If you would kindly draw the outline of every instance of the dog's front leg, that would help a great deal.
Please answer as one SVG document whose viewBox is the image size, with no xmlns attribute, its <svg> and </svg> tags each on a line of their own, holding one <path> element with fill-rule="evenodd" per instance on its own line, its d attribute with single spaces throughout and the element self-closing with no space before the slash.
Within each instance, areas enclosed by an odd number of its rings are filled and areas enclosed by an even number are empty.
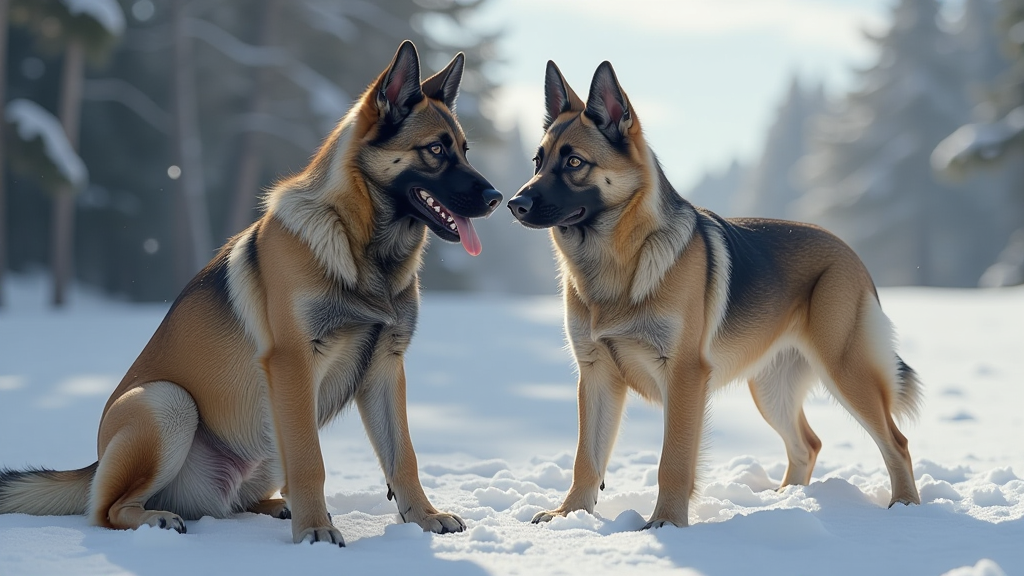
<svg viewBox="0 0 1024 576">
<path fill-rule="evenodd" d="M 601 360 L 590 362 L 580 360 L 580 377 L 578 385 L 578 402 L 579 424 L 578 444 L 574 463 L 572 484 L 561 506 L 554 510 L 540 512 L 533 517 L 533 523 L 546 522 L 557 516 L 563 516 L 578 509 L 592 513 L 597 502 L 599 492 L 603 485 L 603 478 L 617 434 L 623 411 L 627 392 L 627 387 L 619 372 L 609 360 Z"/>
<path fill-rule="evenodd" d="M 383 352 L 374 359 L 356 398 L 359 411 L 369 438 L 377 454 L 389 488 L 388 498 L 394 498 L 400 515 L 404 522 L 415 522 L 425 530 L 441 534 L 464 531 L 466 527 L 464 521 L 456 515 L 440 512 L 433 507 L 426 496 L 419 479 L 417 461 L 409 432 L 406 407 L 406 382 L 402 355 Z"/>
<path fill-rule="evenodd" d="M 268 379 L 270 403 L 276 430 L 281 463 L 284 468 L 288 505 L 291 511 L 293 542 L 327 542 L 345 546 L 341 534 L 332 524 L 327 511 L 324 493 L 325 471 L 319 440 L 316 417 L 316 390 L 309 352 L 285 348 L 276 348 L 269 354 L 264 363 Z"/>
<path fill-rule="evenodd" d="M 677 360 L 672 379 L 666 385 L 664 404 L 664 432 L 663 449 L 658 471 L 659 494 L 655 510 L 645 528 L 659 528 L 667 523 L 679 526 L 688 526 L 688 504 L 695 487 L 697 467 L 708 394 L 707 390 L 708 374 L 699 358 L 685 358 Z"/>
</svg>

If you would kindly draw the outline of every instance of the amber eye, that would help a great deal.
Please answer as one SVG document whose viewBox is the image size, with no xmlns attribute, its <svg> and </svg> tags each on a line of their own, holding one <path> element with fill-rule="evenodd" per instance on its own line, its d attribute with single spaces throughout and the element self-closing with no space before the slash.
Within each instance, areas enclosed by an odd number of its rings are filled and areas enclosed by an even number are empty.
<svg viewBox="0 0 1024 576">
<path fill-rule="evenodd" d="M 579 157 L 575 156 L 570 156 L 567 161 L 566 165 L 572 168 L 577 168 L 581 166 L 583 162 Z"/>
<path fill-rule="evenodd" d="M 429 148 L 430 152 L 435 155 L 440 155 L 443 151 L 443 147 L 440 143 L 436 143 L 429 146 Z"/>
</svg>

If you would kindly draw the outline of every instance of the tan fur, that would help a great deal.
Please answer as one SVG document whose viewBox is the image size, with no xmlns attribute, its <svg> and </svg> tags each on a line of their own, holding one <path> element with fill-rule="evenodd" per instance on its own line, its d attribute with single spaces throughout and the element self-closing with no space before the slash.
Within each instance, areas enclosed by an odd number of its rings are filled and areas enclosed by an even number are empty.
<svg viewBox="0 0 1024 576">
<path fill-rule="evenodd" d="M 317 431 L 355 399 L 402 519 L 439 533 L 464 530 L 463 520 L 433 508 L 422 489 L 407 423 L 403 357 L 413 332 L 418 306 L 417 274 L 427 237 L 426 225 L 396 213 L 396 198 L 413 192 L 391 186 L 402 174 L 437 173 L 441 160 L 422 152 L 432 141 L 450 139 L 454 168 L 479 178 L 464 156 L 465 137 L 448 106 L 453 104 L 463 60 L 460 54 L 437 76 L 421 83 L 424 96 L 399 114 L 405 90 L 420 91 L 418 58 L 409 42 L 333 131 L 304 171 L 275 185 L 267 197 L 263 217 L 229 241 L 185 289 L 104 407 L 98 435 L 99 466 L 75 472 L 0 471 L 0 512 L 88 513 L 96 525 L 130 529 L 146 524 L 185 532 L 185 520 L 251 511 L 292 519 L 293 541 L 344 543 L 328 514 L 323 489 L 326 475 Z M 56 492 L 66 503 L 60 506 L 44 505 Z"/>
<path fill-rule="evenodd" d="M 550 124 L 539 149 L 537 173 L 509 203 L 515 215 L 528 226 L 550 228 L 561 270 L 567 334 L 578 364 L 579 437 L 572 485 L 561 507 L 535 516 L 535 523 L 576 510 L 593 511 L 622 413 L 627 388 L 664 406 L 665 430 L 656 507 L 648 526 L 687 525 L 709 392 L 732 381 L 747 379 L 759 411 L 785 441 L 789 463 L 782 485 L 808 484 L 821 444 L 806 420 L 800 404 L 817 377 L 866 429 L 880 448 L 892 481 L 892 502 L 919 503 L 907 442 L 894 423 L 892 415 L 913 415 L 919 396 L 919 381 L 893 350 L 891 328 L 879 306 L 873 283 L 862 263 L 849 247 L 823 229 L 800 223 L 750 219 L 726 220 L 694 207 L 675 194 L 646 144 L 635 113 L 623 92 L 618 96 L 626 111 L 617 130 L 601 127 L 588 110 L 596 98 L 616 96 L 617 81 L 606 62 L 597 72 L 588 102 L 584 106 L 549 62 L 548 100 Z M 554 208 L 573 215 L 577 205 L 595 207 L 577 196 L 597 189 L 601 209 L 581 224 L 560 225 Z M 584 160 L 575 170 L 568 169 L 562 149 Z M 597 109 L 614 109 L 616 101 L 603 100 Z M 548 213 L 535 208 L 546 201 Z"/>
</svg>

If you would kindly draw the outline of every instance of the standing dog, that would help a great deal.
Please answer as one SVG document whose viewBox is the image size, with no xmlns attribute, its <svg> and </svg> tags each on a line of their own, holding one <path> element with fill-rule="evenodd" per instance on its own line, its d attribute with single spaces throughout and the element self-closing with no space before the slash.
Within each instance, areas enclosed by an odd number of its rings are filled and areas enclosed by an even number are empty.
<svg viewBox="0 0 1024 576">
<path fill-rule="evenodd" d="M 463 531 L 464 521 L 432 507 L 421 486 L 407 423 L 403 356 L 412 336 L 418 311 L 418 270 L 429 229 L 446 241 L 459 241 L 475 256 L 481 245 L 469 218 L 486 216 L 501 202 L 501 196 L 466 160 L 466 138 L 453 113 L 465 62 L 460 52 L 445 69 L 420 84 L 419 57 L 411 41 L 402 43 L 391 63 L 340 122 L 304 171 L 276 185 L 267 196 L 265 216 L 227 243 L 214 259 L 186 287 L 107 403 L 98 429 L 98 463 L 76 471 L 0 471 L 0 513 L 88 514 L 96 525 L 124 529 L 146 524 L 186 532 L 185 520 L 250 511 L 292 519 L 293 541 L 344 543 L 327 512 L 324 494 L 325 471 L 317 432 L 354 399 L 403 520 L 438 533 Z"/>
<path fill-rule="evenodd" d="M 921 392 L 916 374 L 894 353 L 892 332 L 866 268 L 850 248 L 828 232 L 810 225 L 766 219 L 725 219 L 688 203 L 674 191 L 644 138 L 637 118 L 608 61 L 598 67 L 585 104 L 574 94 L 553 62 L 547 63 L 545 133 L 535 159 L 536 174 L 508 203 L 513 215 L 525 226 L 550 229 L 561 270 L 567 335 L 578 365 L 579 436 L 571 487 L 560 508 L 535 515 L 534 523 L 577 510 L 593 512 L 629 389 L 664 406 L 664 444 L 658 472 L 659 497 L 648 527 L 687 524 L 709 391 L 735 380 L 746 379 L 760 413 L 785 441 L 789 463 L 781 485 L 808 484 L 821 443 L 807 423 L 801 404 L 816 376 L 869 433 L 880 449 L 892 482 L 892 503 L 920 503 L 906 441 L 892 417 L 914 414 Z"/>
</svg>

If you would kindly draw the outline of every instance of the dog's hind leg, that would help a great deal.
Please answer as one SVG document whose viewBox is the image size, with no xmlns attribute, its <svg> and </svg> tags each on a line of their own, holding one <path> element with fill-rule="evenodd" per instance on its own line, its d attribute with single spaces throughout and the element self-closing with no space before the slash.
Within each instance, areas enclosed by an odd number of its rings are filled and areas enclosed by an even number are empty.
<svg viewBox="0 0 1024 576">
<path fill-rule="evenodd" d="M 890 477 L 892 496 L 890 503 L 920 504 L 920 497 L 914 479 L 912 462 L 906 438 L 897 427 L 891 415 L 900 407 L 900 385 L 896 353 L 893 349 L 891 327 L 881 310 L 873 293 L 866 293 L 860 298 L 851 298 L 844 278 L 837 282 L 826 273 L 819 281 L 812 296 L 809 331 L 813 352 L 821 363 L 819 375 L 827 388 L 867 431 L 880 450 Z"/>
<path fill-rule="evenodd" d="M 184 389 L 170 382 L 152 382 L 130 390 L 116 400 L 106 413 L 100 427 L 100 460 L 93 483 L 90 504 L 92 521 L 98 525 L 120 529 L 135 529 L 145 524 L 184 533 L 186 529 L 183 519 L 175 512 L 145 509 L 146 502 L 174 479 L 186 460 L 198 425 L 198 411 L 192 398 Z"/>
<path fill-rule="evenodd" d="M 789 349 L 781 352 L 756 376 L 748 380 L 748 384 L 756 406 L 766 421 L 782 438 L 786 447 L 788 465 L 780 488 L 790 485 L 804 485 L 809 483 L 814 465 L 822 444 L 808 423 L 802 407 L 804 398 L 814 382 L 813 375 L 807 362 L 797 350 Z"/>
<path fill-rule="evenodd" d="M 244 502 L 245 510 L 249 512 L 266 515 L 281 519 L 290 519 L 292 514 L 285 498 L 275 498 L 282 481 L 280 477 L 283 469 L 279 459 L 274 458 L 263 462 L 240 488 L 240 499 Z"/>
</svg>

